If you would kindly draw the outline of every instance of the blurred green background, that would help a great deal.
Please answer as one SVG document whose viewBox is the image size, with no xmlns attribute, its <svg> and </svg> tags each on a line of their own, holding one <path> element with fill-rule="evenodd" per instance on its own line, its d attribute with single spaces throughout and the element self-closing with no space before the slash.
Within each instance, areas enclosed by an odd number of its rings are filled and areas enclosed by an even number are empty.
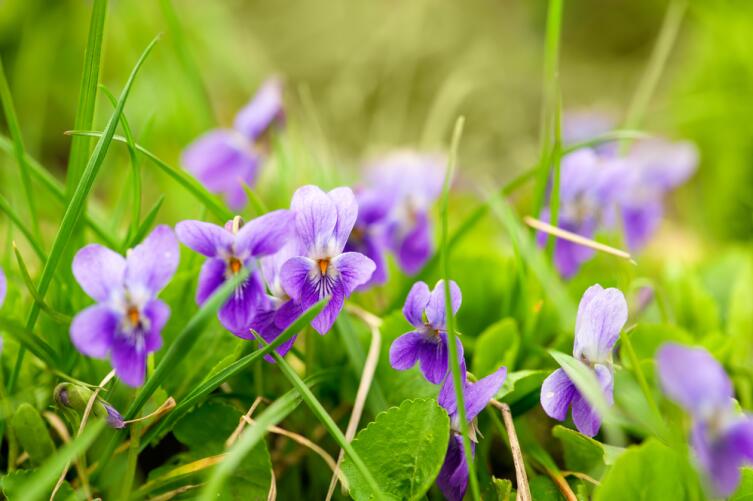
<svg viewBox="0 0 753 501">
<path fill-rule="evenodd" d="M 397 146 L 443 147 L 458 113 L 468 117 L 461 148 L 461 183 L 470 189 L 489 176 L 501 182 L 534 163 L 538 152 L 545 1 L 438 0 L 353 2 L 346 0 L 320 2 L 172 0 L 182 34 L 177 32 L 161 1 L 118 0 L 109 3 L 101 81 L 114 92 L 118 92 L 143 47 L 158 33 L 165 34 L 138 78 L 125 110 L 139 141 L 173 165 L 178 165 L 180 149 L 213 124 L 227 125 L 265 77 L 274 74 L 284 77 L 290 122 L 288 141 L 298 182 L 321 179 L 324 184 L 357 180 L 357 166 L 366 157 Z M 701 148 L 702 165 L 694 180 L 678 197 L 679 209 L 669 214 L 693 228 L 692 246 L 707 245 L 719 239 L 749 239 L 753 232 L 753 33 L 753 5 L 746 0 L 693 1 L 644 122 L 646 130 L 695 141 Z M 91 6 L 86 0 L 6 0 L 0 4 L 0 55 L 5 65 L 28 151 L 58 176 L 63 177 L 70 139 L 62 133 L 72 128 Z M 663 0 L 566 1 L 560 63 L 564 110 L 595 109 L 610 113 L 619 124 L 645 66 L 667 5 Z M 96 196 L 105 207 L 116 207 L 128 174 L 126 149 L 116 145 L 98 180 Z M 145 167 L 146 207 L 167 190 L 163 219 L 176 220 L 193 202 L 152 167 Z M 14 187 L 17 173 L 11 155 L 0 156 L 2 183 Z M 96 122 L 101 128 L 111 111 L 110 103 L 100 96 Z M 55 224 L 57 217 L 55 204 L 40 204 Z M 175 42 L 185 36 L 189 67 Z M 204 88 L 191 76 L 190 65 L 194 63 Z M 267 167 L 266 180 L 276 176 L 274 162 Z M 22 193 L 12 192 L 5 194 L 20 203 Z"/>
</svg>

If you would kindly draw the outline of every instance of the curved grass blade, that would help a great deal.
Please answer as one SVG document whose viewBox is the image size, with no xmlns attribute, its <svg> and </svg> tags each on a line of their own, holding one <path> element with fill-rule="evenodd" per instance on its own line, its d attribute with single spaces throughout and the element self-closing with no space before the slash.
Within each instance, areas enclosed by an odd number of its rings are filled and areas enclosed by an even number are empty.
<svg viewBox="0 0 753 501">
<path fill-rule="evenodd" d="M 153 153 L 137 143 L 135 146 L 138 151 L 151 160 L 154 164 L 180 184 L 206 206 L 206 208 L 222 221 L 226 221 L 233 218 L 233 213 L 226 208 L 215 196 L 206 190 L 198 181 L 185 171 L 173 167 L 162 160 Z M 103 133 L 96 131 L 90 131 L 72 130 L 65 133 L 71 135 L 84 135 L 94 137 L 101 137 Z M 114 135 L 113 140 L 124 143 L 129 142 L 122 136 Z"/>
<path fill-rule="evenodd" d="M 24 193 L 29 211 L 30 225 L 32 229 L 32 233 L 39 242 L 41 238 L 36 208 L 32 194 L 31 181 L 29 172 L 29 168 L 26 161 L 26 155 L 23 138 L 13 102 L 9 86 L 5 74 L 4 65 L 0 59 L 0 102 L 3 108 L 7 124 L 14 146 L 13 150 L 20 172 Z"/>
<path fill-rule="evenodd" d="M 73 128 L 88 129 L 92 128 L 96 101 L 97 86 L 100 72 L 102 47 L 104 35 L 104 29 L 107 6 L 107 0 L 95 0 L 93 5 L 89 28 L 87 44 L 84 55 L 84 62 L 79 93 L 79 99 Z M 67 198 L 72 198 L 86 165 L 91 141 L 87 138 L 72 138 L 68 162 L 68 172 L 66 178 L 66 188 Z"/>
<path fill-rule="evenodd" d="M 47 257 L 36 238 L 31 234 L 27 226 L 23 222 L 19 215 L 15 212 L 6 199 L 0 194 L 0 210 L 4 212 L 12 222 L 17 229 L 22 233 L 31 246 L 32 248 L 39 258 L 41 262 L 46 262 Z"/>
<path fill-rule="evenodd" d="M 23 326 L 9 319 L 0 317 L 0 329 L 19 343 L 23 349 L 29 350 L 32 354 L 41 360 L 49 367 L 54 369 L 58 367 L 58 363 L 57 354 L 47 342 Z"/>
<path fill-rule="evenodd" d="M 60 202 L 64 205 L 66 204 L 65 189 L 62 183 L 52 175 L 34 158 L 26 153 L 25 160 L 30 173 L 34 180 L 41 185 Z M 113 248 L 117 247 L 115 242 L 95 219 L 88 212 L 83 215 L 86 223 L 98 238 L 100 238 L 108 247 Z M 13 154 L 13 146 L 11 141 L 6 137 L 0 134 L 0 149 L 9 154 Z"/>
<path fill-rule="evenodd" d="M 272 342 L 226 366 L 215 374 L 210 376 L 193 389 L 186 397 L 181 400 L 173 411 L 158 425 L 149 430 L 142 439 L 144 448 L 152 440 L 171 428 L 173 424 L 190 410 L 203 397 L 207 395 L 231 377 L 252 364 L 272 351 L 305 328 L 316 315 L 318 315 L 326 305 L 329 299 L 325 298 L 310 307 Z"/>
<path fill-rule="evenodd" d="M 44 302 L 42 298 L 38 294 L 32 280 L 21 254 L 14 242 L 13 247 L 19 269 L 25 284 L 34 301 L 38 302 L 40 307 L 51 319 L 57 323 L 65 325 L 69 324 L 72 319 L 68 316 L 63 314 L 55 310 Z"/>
<path fill-rule="evenodd" d="M 164 195 L 160 195 L 157 201 L 148 212 L 144 219 L 134 233 L 123 246 L 124 249 L 132 248 L 144 239 L 152 227 L 159 211 L 164 201 Z"/>
<path fill-rule="evenodd" d="M 85 209 L 85 202 L 105 157 L 137 73 L 159 38 L 157 36 L 146 48 L 136 63 L 121 93 L 117 107 L 110 119 L 104 133 L 97 143 L 72 197 L 66 208 L 60 226 L 53 242 L 49 257 L 44 266 L 37 289 L 40 297 L 44 299 L 56 270 L 61 260 L 72 231 Z M 14 369 L 8 382 L 8 388 L 11 393 L 17 379 L 24 356 L 24 349 L 19 351 Z M 31 331 L 35 325 L 40 311 L 39 306 L 35 301 L 30 311 L 27 322 L 27 329 Z"/>
<path fill-rule="evenodd" d="M 284 358 L 280 356 L 277 352 L 273 351 L 272 354 L 280 369 L 286 377 L 296 389 L 308 406 L 342 449 L 346 452 L 365 479 L 374 493 L 376 499 L 385 499 L 385 497 L 376 481 L 366 465 L 347 440 L 337 425 L 308 387 Z"/>
<path fill-rule="evenodd" d="M 84 432 L 67 444 L 42 464 L 40 468 L 33 472 L 18 488 L 18 492 L 23 492 L 23 500 L 30 501 L 48 499 L 55 483 L 63 470 L 66 466 L 84 453 L 105 428 L 105 420 L 98 420 L 89 425 Z"/>
<path fill-rule="evenodd" d="M 299 391 L 291 390 L 276 400 L 255 419 L 255 423 L 247 428 L 241 435 L 222 460 L 214 469 L 199 497 L 200 501 L 214 499 L 226 481 L 254 446 L 262 440 L 267 433 L 268 428 L 275 425 L 284 419 L 300 404 L 302 397 Z M 302 382 L 307 389 L 317 384 L 328 375 L 332 375 L 332 372 L 314 374 Z"/>
<path fill-rule="evenodd" d="M 451 375 L 456 395 L 457 406 L 464 451 L 467 464 L 470 488 L 473 499 L 477 501 L 481 500 L 479 487 L 476 475 L 474 457 L 472 451 L 468 423 L 466 419 L 466 407 L 464 401 L 462 376 L 456 341 L 455 318 L 452 307 L 450 289 L 450 277 L 448 234 L 449 206 L 449 193 L 457 162 L 459 144 L 463 129 L 465 119 L 461 115 L 455 125 L 451 144 L 449 161 L 445 177 L 441 205 L 441 244 L 440 249 L 442 276 L 444 280 L 444 289 L 448 344 L 448 355 L 450 362 Z"/>
</svg>

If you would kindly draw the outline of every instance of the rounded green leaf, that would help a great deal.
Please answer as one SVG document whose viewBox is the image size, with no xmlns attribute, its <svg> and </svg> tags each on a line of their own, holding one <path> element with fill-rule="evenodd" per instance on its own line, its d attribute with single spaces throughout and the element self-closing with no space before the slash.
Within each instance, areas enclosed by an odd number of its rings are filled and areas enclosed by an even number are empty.
<svg viewBox="0 0 753 501">
<path fill-rule="evenodd" d="M 41 464 L 54 453 L 55 448 L 46 426 L 38 411 L 34 407 L 27 403 L 23 403 L 18 408 L 13 417 L 12 424 L 16 435 L 22 447 L 28 454 L 32 465 L 37 466 Z"/>
<path fill-rule="evenodd" d="M 358 434 L 352 445 L 363 460 L 381 487 L 384 493 L 398 499 L 419 499 L 428 491 L 439 472 L 447 449 L 450 431 L 448 414 L 432 399 L 407 401 L 378 415 L 376 419 Z M 348 479 L 351 496 L 357 500 L 369 500 L 373 495 L 366 482 L 350 459 L 346 456 L 341 468 Z"/>
</svg>

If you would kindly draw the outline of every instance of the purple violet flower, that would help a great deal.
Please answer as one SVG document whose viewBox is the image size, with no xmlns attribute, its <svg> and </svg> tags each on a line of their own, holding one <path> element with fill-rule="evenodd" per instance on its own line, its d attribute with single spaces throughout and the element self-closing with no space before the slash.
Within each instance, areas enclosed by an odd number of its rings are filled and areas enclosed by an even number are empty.
<svg viewBox="0 0 753 501">
<path fill-rule="evenodd" d="M 740 481 L 740 466 L 753 464 L 753 417 L 736 412 L 733 403 L 733 389 L 731 381 L 720 364 L 704 349 L 687 347 L 672 343 L 666 343 L 661 347 L 657 356 L 659 377 L 665 393 L 689 412 L 693 421 L 691 443 L 700 466 L 718 496 L 727 497 L 736 489 Z"/>
<path fill-rule="evenodd" d="M 218 317 L 223 326 L 237 336 L 246 339 L 253 339 L 249 329 L 252 325 L 259 301 L 264 297 L 264 287 L 257 269 L 256 258 L 276 253 L 285 244 L 285 239 L 289 236 L 294 216 L 290 210 L 277 210 L 258 217 L 244 224 L 239 216 L 235 218 L 223 227 L 210 223 L 192 220 L 182 221 L 176 225 L 176 234 L 182 243 L 193 250 L 207 257 L 200 272 L 196 295 L 197 304 L 203 304 L 225 281 L 245 268 L 249 268 L 253 270 L 245 282 L 238 287 L 230 298 L 219 310 Z"/>
<path fill-rule="evenodd" d="M 468 478 L 468 466 L 463 446 L 456 394 L 451 373 L 448 371 L 447 376 L 438 396 L 438 402 L 449 414 L 451 425 L 451 434 L 445 459 L 437 479 L 437 483 L 445 497 L 450 501 L 461 501 L 466 493 Z M 463 386 L 463 397 L 465 409 L 465 417 L 470 426 L 469 431 L 472 453 L 475 457 L 475 445 L 478 440 L 478 433 L 475 420 L 478 415 L 499 390 L 504 382 L 507 372 L 506 367 L 501 367 L 493 373 L 473 383 L 467 382 L 466 365 L 461 353 L 459 355 Z"/>
<path fill-rule="evenodd" d="M 332 298 L 324 309 L 310 324 L 321 334 L 328 332 L 344 304 L 344 300 L 359 286 L 367 282 L 374 272 L 375 264 L 371 259 L 358 252 L 343 252 L 357 217 L 358 206 L 351 188 L 341 187 L 326 193 L 316 186 L 309 185 L 300 188 L 294 193 L 290 208 L 295 214 L 295 229 L 297 237 L 299 254 L 285 262 L 280 273 L 280 282 L 283 288 L 302 310 L 307 309 L 321 299 L 327 297 Z"/>
<path fill-rule="evenodd" d="M 364 290 L 373 285 L 380 285 L 386 282 L 387 276 L 387 268 L 384 254 L 386 250 L 386 243 L 384 237 L 384 223 L 390 211 L 390 203 L 383 193 L 370 189 L 357 189 L 355 193 L 358 206 L 358 215 L 353 229 L 345 246 L 345 252 L 358 252 L 366 256 L 374 261 L 376 268 L 370 279 L 357 289 Z"/>
<path fill-rule="evenodd" d="M 282 86 L 279 80 L 272 78 L 264 82 L 254 97 L 236 116 L 232 129 L 214 129 L 201 136 L 185 149 L 182 156 L 182 163 L 210 192 L 223 194 L 228 205 L 235 210 L 240 210 L 248 201 L 242 184 L 253 185 L 267 148 L 266 144 L 268 133 L 274 126 L 284 121 L 284 113 L 282 101 Z"/>
<path fill-rule="evenodd" d="M 109 358 L 118 377 L 129 386 L 140 386 L 144 381 L 146 356 L 162 346 L 161 332 L 170 314 L 170 308 L 156 297 L 160 290 L 165 287 L 175 273 L 179 259 L 178 245 L 172 230 L 167 226 L 162 225 L 155 228 L 141 244 L 128 251 L 125 258 L 110 249 L 97 244 L 90 244 L 78 251 L 73 260 L 73 273 L 81 288 L 98 303 L 85 309 L 73 319 L 70 329 L 72 342 L 81 353 L 96 358 Z"/>
<path fill-rule="evenodd" d="M 1 266 L 0 268 L 0 308 L 3 304 L 6 296 L 7 290 L 7 280 L 2 268 Z"/>
<path fill-rule="evenodd" d="M 575 110 L 568 112 L 563 116 L 562 125 L 562 137 L 563 141 L 566 145 L 570 145 L 589 140 L 614 128 L 614 118 L 607 113 L 600 111 L 591 109 Z M 600 146 L 604 147 L 613 147 L 615 143 L 611 142 Z"/>
<path fill-rule="evenodd" d="M 383 236 L 385 244 L 395 255 L 398 263 L 405 273 L 412 275 L 420 271 L 433 252 L 432 231 L 429 215 L 430 208 L 441 192 L 444 179 L 446 161 L 442 155 L 432 154 L 421 154 L 410 151 L 397 151 L 382 158 L 367 167 L 366 183 L 376 199 L 381 200 L 382 210 L 387 209 L 387 214 L 383 222 Z"/>
<path fill-rule="evenodd" d="M 292 300 L 282 286 L 280 273 L 284 264 L 289 259 L 296 256 L 295 244 L 288 244 L 275 254 L 260 259 L 261 272 L 267 287 L 268 293 L 260 300 L 254 319 L 251 324 L 251 328 L 267 343 L 271 343 L 289 326 L 300 316 L 303 311 L 298 303 Z M 275 349 L 280 356 L 284 356 L 292 347 L 296 340 L 297 334 Z M 266 354 L 265 359 L 270 362 L 274 363 L 274 358 Z"/>
<path fill-rule="evenodd" d="M 612 350 L 627 319 L 628 314 L 627 303 L 622 292 L 614 288 L 605 289 L 597 284 L 586 289 L 580 302 L 576 320 L 573 356 L 591 368 L 601 384 L 606 399 L 609 404 L 613 404 L 613 377 Z M 600 430 L 601 418 L 580 393 L 563 369 L 559 368 L 547 377 L 541 388 L 541 404 L 545 412 L 551 417 L 564 422 L 571 407 L 573 421 L 578 430 L 585 435 L 592 437 Z"/>
<path fill-rule="evenodd" d="M 628 248 L 633 251 L 642 248 L 658 227 L 663 215 L 663 199 L 667 193 L 685 182 L 694 173 L 698 163 L 698 151 L 692 143 L 686 142 L 674 143 L 662 140 L 645 140 L 636 142 L 631 148 L 621 170 L 620 182 L 622 186 L 615 200 L 619 208 Z"/>
<path fill-rule="evenodd" d="M 402 335 L 392 343 L 389 354 L 392 367 L 397 370 L 408 370 L 418 362 L 421 370 L 428 381 L 434 384 L 440 384 L 448 372 L 448 340 L 446 328 L 446 315 L 444 281 L 440 280 L 431 292 L 424 281 L 416 282 L 410 290 L 403 308 L 404 317 L 414 326 L 415 330 Z M 450 281 L 450 292 L 453 314 L 457 313 L 462 301 L 461 291 L 455 281 Z M 462 343 L 457 338 L 458 353 L 462 360 L 463 350 Z"/>
</svg>

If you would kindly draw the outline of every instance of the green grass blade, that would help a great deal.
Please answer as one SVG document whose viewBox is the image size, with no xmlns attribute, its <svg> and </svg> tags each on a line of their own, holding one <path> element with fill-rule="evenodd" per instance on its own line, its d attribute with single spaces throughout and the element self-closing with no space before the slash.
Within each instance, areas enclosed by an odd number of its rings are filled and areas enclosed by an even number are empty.
<svg viewBox="0 0 753 501">
<path fill-rule="evenodd" d="M 166 22 L 168 26 L 168 32 L 171 37 L 179 60 L 192 86 L 198 101 L 202 103 L 201 109 L 204 124 L 207 128 L 215 125 L 216 121 L 210 97 L 202 78 L 200 70 L 190 51 L 185 35 L 175 10 L 170 0 L 160 0 L 160 5 Z"/>
<path fill-rule="evenodd" d="M 440 249 L 442 276 L 444 280 L 444 291 L 447 322 L 448 354 L 456 398 L 464 451 L 467 463 L 470 488 L 472 498 L 476 501 L 481 499 L 478 481 L 476 474 L 474 457 L 472 451 L 468 423 L 466 419 L 466 410 L 464 399 L 461 369 L 456 342 L 457 338 L 450 289 L 450 261 L 448 241 L 449 199 L 449 194 L 457 162 L 459 144 L 463 129 L 465 119 L 461 115 L 455 125 L 451 145 L 448 165 L 445 177 L 441 205 L 441 242 Z"/>
<path fill-rule="evenodd" d="M 310 307 L 272 342 L 232 363 L 200 383 L 183 399 L 159 425 L 152 428 L 145 434 L 143 442 L 145 447 L 153 439 L 165 431 L 171 429 L 172 425 L 192 408 L 202 398 L 218 387 L 232 376 L 245 369 L 272 351 L 305 328 L 316 315 L 318 315 L 326 305 L 329 299 L 325 298 Z"/>
<path fill-rule="evenodd" d="M 536 188 L 534 194 L 533 214 L 538 216 L 544 204 L 550 169 L 550 164 L 555 126 L 554 125 L 559 96 L 559 85 L 558 70 L 560 35 L 562 22 L 563 0 L 549 0 L 546 27 L 546 35 L 544 59 L 544 66 L 542 92 L 542 105 L 540 135 L 540 147 L 538 171 Z"/>
<path fill-rule="evenodd" d="M 156 219 L 156 217 L 165 199 L 164 195 L 161 195 L 157 201 L 147 213 L 143 221 L 122 247 L 124 250 L 133 247 L 143 240 L 151 229 Z"/>
<path fill-rule="evenodd" d="M 20 344 L 22 348 L 29 351 L 51 368 L 58 367 L 57 355 L 50 345 L 46 343 L 43 339 L 21 325 L 9 319 L 0 317 L 0 330 L 14 339 Z"/>
<path fill-rule="evenodd" d="M 0 102 L 2 105 L 10 135 L 13 141 L 13 150 L 20 172 L 24 193 L 29 211 L 30 225 L 32 229 L 32 233 L 38 241 L 41 241 L 41 236 L 37 214 L 32 191 L 29 169 L 26 160 L 26 155 L 23 138 L 13 102 L 9 86 L 5 74 L 4 65 L 0 59 Z"/>
<path fill-rule="evenodd" d="M 18 487 L 18 492 L 23 492 L 23 499 L 27 501 L 45 500 L 49 498 L 51 491 L 62 471 L 67 465 L 83 455 L 103 430 L 105 426 L 105 421 L 100 419 L 90 424 L 83 433 L 68 443 L 41 465 L 39 469 L 33 471 L 23 484 Z"/>
<path fill-rule="evenodd" d="M 47 190 L 57 200 L 66 206 L 65 188 L 63 184 L 52 175 L 34 158 L 26 154 L 25 160 L 29 168 L 29 171 L 34 180 Z M 84 215 L 86 223 L 95 234 L 99 238 L 109 247 L 113 248 L 118 247 L 116 243 L 95 219 L 87 213 Z M 0 149 L 9 154 L 13 154 L 13 147 L 12 142 L 6 137 L 0 134 Z"/>
<path fill-rule="evenodd" d="M 132 130 L 124 113 L 121 118 L 121 125 L 127 141 L 129 158 L 132 169 L 131 177 L 132 181 L 132 212 L 130 225 L 126 241 L 132 240 L 134 235 L 139 227 L 140 221 L 142 193 L 141 174 L 138 157 L 135 146 L 135 141 L 133 137 Z M 102 84 L 100 88 L 114 108 L 118 104 L 115 96 Z"/>
<path fill-rule="evenodd" d="M 272 352 L 272 355 L 285 376 L 298 391 L 301 396 L 306 403 L 332 437 L 351 459 L 365 479 L 374 493 L 377 499 L 385 499 L 385 497 L 376 481 L 366 465 L 347 440 L 334 421 L 314 395 L 287 361 L 276 352 Z"/>
<path fill-rule="evenodd" d="M 209 192 L 199 181 L 183 170 L 174 168 L 162 160 L 153 153 L 140 145 L 135 144 L 137 151 L 145 156 L 164 172 L 180 184 L 206 206 L 206 208 L 222 221 L 226 221 L 233 218 L 233 213 L 226 208 L 222 203 L 218 201 L 217 197 Z M 103 133 L 95 131 L 82 131 L 75 130 L 65 132 L 71 135 L 86 135 L 94 137 L 100 137 Z M 127 139 L 121 136 L 116 135 L 113 139 L 118 142 L 127 143 Z"/>
<path fill-rule="evenodd" d="M 41 310 L 45 312 L 51 319 L 58 323 L 67 325 L 72 319 L 68 316 L 56 311 L 44 302 L 37 292 L 22 256 L 19 250 L 14 243 L 13 248 L 16 258 L 18 266 L 25 284 L 34 301 L 38 303 Z"/>
<path fill-rule="evenodd" d="M 552 179 L 551 192 L 549 206 L 550 215 L 549 222 L 553 226 L 558 227 L 559 217 L 560 193 L 560 166 L 562 154 L 561 121 L 561 100 L 558 95 L 555 111 L 554 124 L 554 133 L 552 150 L 550 155 L 552 175 Z M 546 248 L 548 259 L 553 263 L 555 244 L 556 239 L 551 235 L 547 234 L 546 241 Z"/>
<path fill-rule="evenodd" d="M 298 391 L 291 390 L 276 400 L 264 411 L 255 418 L 255 423 L 246 428 L 221 462 L 213 470 L 207 482 L 198 499 L 202 501 L 215 499 L 225 482 L 238 467 L 245 457 L 265 436 L 269 427 L 275 425 L 284 419 L 300 404 L 302 397 Z M 318 373 L 307 378 L 302 382 L 308 390 L 320 382 L 325 375 L 329 375 L 333 373 Z"/>
<path fill-rule="evenodd" d="M 47 258 L 40 244 L 24 223 L 20 216 L 15 212 L 7 200 L 0 194 L 0 211 L 4 212 L 13 223 L 16 228 L 22 233 L 31 246 L 32 248 L 39 258 L 41 262 L 45 262 Z"/>
<path fill-rule="evenodd" d="M 253 216 L 257 217 L 266 213 L 269 212 L 265 204 L 259 196 L 254 189 L 253 189 L 247 184 L 243 182 L 243 188 L 247 195 L 249 202 L 253 212 Z"/>
<path fill-rule="evenodd" d="M 40 297 L 44 299 L 65 250 L 66 245 L 75 226 L 85 209 L 85 202 L 105 157 L 121 115 L 127 98 L 138 71 L 159 39 L 155 38 L 146 48 L 136 63 L 123 89 L 118 102 L 118 106 L 108 122 L 105 132 L 97 143 L 71 199 L 65 210 L 60 226 L 53 242 L 49 257 L 44 266 L 37 289 Z M 18 377 L 24 354 L 21 350 L 8 383 L 9 392 L 11 392 Z M 36 323 L 40 310 L 36 301 L 32 306 L 27 322 L 27 330 L 32 331 Z"/>
<path fill-rule="evenodd" d="M 104 29 L 107 6 L 107 0 L 95 0 L 92 9 L 87 44 L 84 55 L 84 62 L 79 93 L 79 99 L 73 128 L 82 129 L 91 129 L 93 125 L 97 88 L 100 73 L 102 46 L 104 35 Z M 72 198 L 86 165 L 89 155 L 90 139 L 82 137 L 72 139 L 68 162 L 68 170 L 66 178 L 66 191 L 68 198 Z"/>
</svg>

